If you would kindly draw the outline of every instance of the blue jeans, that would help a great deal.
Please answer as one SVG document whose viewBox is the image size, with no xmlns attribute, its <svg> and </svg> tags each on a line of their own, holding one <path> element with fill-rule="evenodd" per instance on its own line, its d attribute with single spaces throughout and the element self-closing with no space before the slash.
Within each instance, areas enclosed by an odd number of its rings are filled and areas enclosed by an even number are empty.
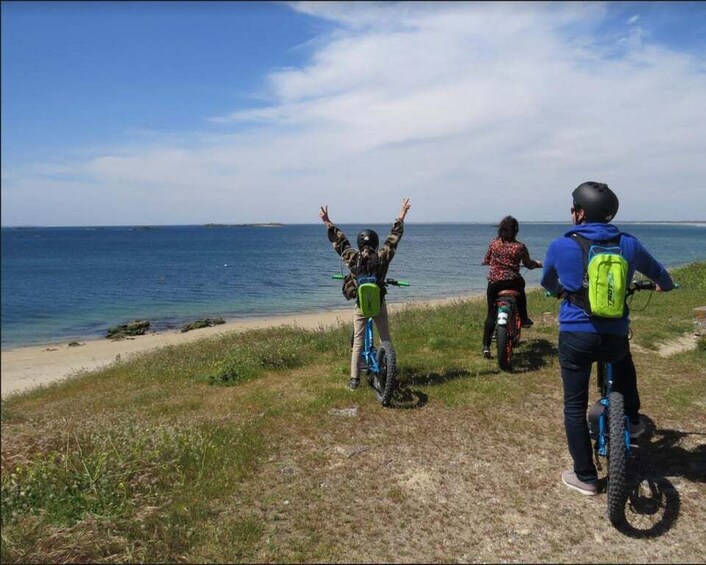
<svg viewBox="0 0 706 565">
<path fill-rule="evenodd" d="M 632 419 L 636 419 L 639 406 L 634 368 L 630 355 L 628 337 L 623 335 L 569 332 L 560 332 L 558 350 L 564 394 L 564 421 L 569 451 L 573 459 L 575 472 L 580 481 L 589 482 L 597 482 L 597 474 L 593 458 L 593 452 L 586 418 L 588 403 L 591 370 L 593 362 L 606 362 L 615 363 L 614 372 L 614 388 L 624 393 L 626 404 L 626 411 Z M 628 367 L 632 367 L 632 379 L 626 372 Z"/>
</svg>

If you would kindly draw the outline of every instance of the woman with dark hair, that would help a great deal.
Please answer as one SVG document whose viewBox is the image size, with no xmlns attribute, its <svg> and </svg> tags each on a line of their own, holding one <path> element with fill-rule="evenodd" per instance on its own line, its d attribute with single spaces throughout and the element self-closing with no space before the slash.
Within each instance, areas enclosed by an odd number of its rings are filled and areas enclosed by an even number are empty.
<svg viewBox="0 0 706 565">
<path fill-rule="evenodd" d="M 487 317 L 485 323 L 483 342 L 483 354 L 485 358 L 490 358 L 490 345 L 497 315 L 497 309 L 495 303 L 499 292 L 503 290 L 516 290 L 521 293 L 517 300 L 518 308 L 523 327 L 530 327 L 534 323 L 528 318 L 525 290 L 525 281 L 520 273 L 520 263 L 529 269 L 542 268 L 542 262 L 531 259 L 527 248 L 524 243 L 517 241 L 516 237 L 519 230 L 519 223 L 513 216 L 507 216 L 501 220 L 498 229 L 498 237 L 492 240 L 482 264 L 489 265 L 487 296 Z"/>
</svg>

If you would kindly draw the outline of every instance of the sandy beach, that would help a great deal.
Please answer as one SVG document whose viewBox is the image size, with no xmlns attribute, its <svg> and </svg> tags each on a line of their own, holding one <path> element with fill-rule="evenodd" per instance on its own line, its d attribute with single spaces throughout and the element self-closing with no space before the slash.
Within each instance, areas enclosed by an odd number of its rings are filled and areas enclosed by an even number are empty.
<svg viewBox="0 0 706 565">
<path fill-rule="evenodd" d="M 182 333 L 178 330 L 150 333 L 140 336 L 118 340 L 99 338 L 79 341 L 80 346 L 69 346 L 69 342 L 64 342 L 11 349 L 2 351 L 0 385 L 2 397 L 68 378 L 80 372 L 95 370 L 117 361 L 124 361 L 133 355 L 166 346 L 192 342 L 222 334 L 270 327 L 289 326 L 311 329 L 334 326 L 343 323 L 349 323 L 352 318 L 351 307 L 339 309 L 278 316 L 244 319 Z M 389 311 L 393 312 L 405 306 L 431 306 L 447 304 L 461 300 L 478 299 L 478 295 L 425 301 L 389 304 Z"/>
</svg>

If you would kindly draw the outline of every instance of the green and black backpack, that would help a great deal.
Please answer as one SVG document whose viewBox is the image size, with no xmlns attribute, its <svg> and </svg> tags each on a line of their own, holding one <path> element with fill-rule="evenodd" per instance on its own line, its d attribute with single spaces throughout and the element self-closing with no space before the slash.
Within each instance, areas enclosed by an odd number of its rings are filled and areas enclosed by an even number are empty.
<svg viewBox="0 0 706 565">
<path fill-rule="evenodd" d="M 355 270 L 356 292 L 356 303 L 365 317 L 374 317 L 379 314 L 383 298 L 383 292 L 378 280 L 379 257 L 375 254 L 371 254 L 365 258 L 362 253 L 358 258 L 358 263 Z"/>
<path fill-rule="evenodd" d="M 583 276 L 582 287 L 580 291 L 568 294 L 568 300 L 583 309 L 589 316 L 603 318 L 621 318 L 625 312 L 625 302 L 628 280 L 629 264 L 623 255 L 619 244 L 622 233 L 614 238 L 600 241 L 590 240 L 574 232 L 569 235 L 580 245 L 583 256 Z"/>
</svg>

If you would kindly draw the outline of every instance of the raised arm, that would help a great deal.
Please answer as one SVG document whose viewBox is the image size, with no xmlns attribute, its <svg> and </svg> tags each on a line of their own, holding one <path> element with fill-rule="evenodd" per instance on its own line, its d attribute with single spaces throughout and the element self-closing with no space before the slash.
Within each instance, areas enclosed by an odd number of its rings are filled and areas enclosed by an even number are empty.
<svg viewBox="0 0 706 565">
<path fill-rule="evenodd" d="M 328 212 L 328 206 L 322 206 L 319 215 L 323 222 L 327 228 L 327 236 L 337 254 L 341 256 L 345 263 L 350 267 L 354 262 L 354 260 L 358 253 L 351 245 L 344 233 L 331 221 Z"/>
<path fill-rule="evenodd" d="M 404 220 L 411 206 L 409 199 L 405 198 L 402 203 L 400 212 L 393 225 L 389 236 L 388 236 L 379 252 L 380 257 L 387 262 L 391 261 L 396 251 L 397 246 L 402 237 L 404 230 Z"/>
<path fill-rule="evenodd" d="M 403 199 L 403 200 L 399 215 L 398 214 L 398 219 L 402 222 L 403 222 L 406 216 L 406 215 L 411 207 L 411 204 L 409 198 L 408 198 Z"/>
<path fill-rule="evenodd" d="M 319 215 L 323 222 L 327 227 L 333 224 L 330 219 L 328 213 L 328 207 L 327 205 L 325 206 L 321 206 Z"/>
</svg>

